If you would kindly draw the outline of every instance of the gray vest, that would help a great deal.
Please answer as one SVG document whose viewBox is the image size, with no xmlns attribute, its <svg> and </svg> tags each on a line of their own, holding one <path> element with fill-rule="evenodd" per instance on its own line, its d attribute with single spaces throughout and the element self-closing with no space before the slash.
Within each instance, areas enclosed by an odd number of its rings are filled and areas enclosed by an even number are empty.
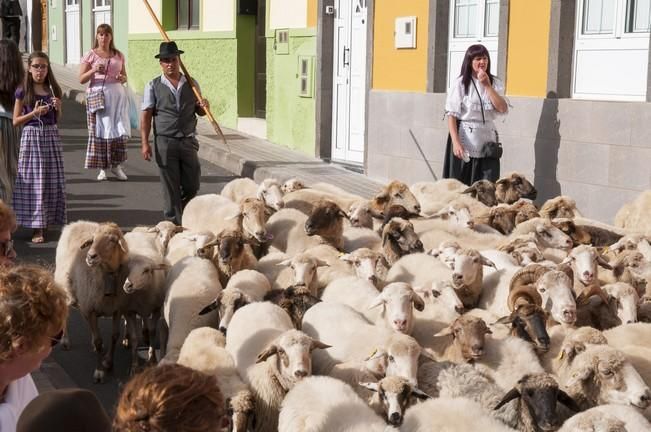
<svg viewBox="0 0 651 432">
<path fill-rule="evenodd" d="M 180 106 L 177 110 L 176 103 L 176 98 L 170 89 L 161 81 L 161 76 L 153 79 L 152 86 L 155 101 L 154 122 L 154 130 L 156 135 L 171 137 L 184 137 L 192 135 L 195 132 L 197 121 L 195 113 L 196 107 L 195 102 L 195 98 L 189 83 L 185 83 L 181 88 L 180 93 Z"/>
</svg>

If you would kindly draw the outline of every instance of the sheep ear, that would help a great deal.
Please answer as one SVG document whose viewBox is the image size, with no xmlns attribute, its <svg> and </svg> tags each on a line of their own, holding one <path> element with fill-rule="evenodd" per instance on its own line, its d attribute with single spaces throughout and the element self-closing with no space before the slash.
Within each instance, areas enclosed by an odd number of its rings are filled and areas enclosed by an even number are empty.
<svg viewBox="0 0 651 432">
<path fill-rule="evenodd" d="M 372 309 L 379 306 L 383 305 L 385 302 L 384 298 L 382 295 L 382 293 L 381 293 L 379 294 L 378 294 L 368 307 L 368 309 Z"/>
<path fill-rule="evenodd" d="M 598 264 L 602 267 L 609 270 L 612 270 L 613 268 L 601 255 L 597 255 L 596 260 L 597 264 Z"/>
<path fill-rule="evenodd" d="M 155 226 L 149 228 L 145 231 L 148 233 L 158 233 L 159 231 L 159 229 Z"/>
<path fill-rule="evenodd" d="M 177 233 L 179 233 L 184 231 L 188 231 L 189 229 L 185 227 L 181 226 L 177 226 L 174 228 L 174 232 Z"/>
<path fill-rule="evenodd" d="M 419 311 L 423 311 L 425 306 L 425 304 L 423 298 L 419 296 L 416 292 L 413 292 L 411 298 L 413 302 L 414 306 L 415 309 Z"/>
<path fill-rule="evenodd" d="M 83 242 L 80 246 L 80 250 L 86 249 L 86 248 L 90 247 L 93 241 L 93 239 L 91 238 Z"/>
<path fill-rule="evenodd" d="M 447 219 L 448 213 L 448 209 L 446 206 L 435 213 L 428 217 L 433 219 L 438 218 Z"/>
<path fill-rule="evenodd" d="M 386 356 L 386 352 L 382 349 L 376 349 L 363 361 L 375 360 L 383 357 Z"/>
<path fill-rule="evenodd" d="M 351 254 L 347 253 L 340 256 L 339 259 L 346 262 L 351 263 L 355 262 L 355 257 Z"/>
<path fill-rule="evenodd" d="M 233 215 L 229 216 L 224 218 L 224 220 L 232 220 L 238 218 L 242 216 L 242 213 L 239 211 Z"/>
<path fill-rule="evenodd" d="M 559 351 L 558 360 L 565 360 L 570 364 L 576 356 L 578 354 L 585 350 L 585 345 L 581 342 L 569 342 L 561 347 L 561 350 Z"/>
<path fill-rule="evenodd" d="M 292 258 L 288 258 L 288 259 L 282 261 L 276 264 L 276 265 L 281 266 L 289 266 L 291 264 L 292 260 Z"/>
<path fill-rule="evenodd" d="M 510 314 L 509 316 L 505 316 L 498 319 L 494 324 L 503 324 L 507 325 L 512 323 L 513 322 L 513 318 Z"/>
<path fill-rule="evenodd" d="M 278 349 L 277 345 L 273 344 L 269 346 L 264 350 L 257 356 L 256 363 L 260 363 L 264 361 L 268 358 L 278 353 Z"/>
<path fill-rule="evenodd" d="M 171 266 L 169 264 L 165 263 L 160 263 L 152 267 L 152 270 L 165 270 L 163 271 L 169 270 L 169 269 Z"/>
<path fill-rule="evenodd" d="M 558 264 L 561 265 L 569 264 L 573 261 L 574 257 L 570 255 L 569 255 Z"/>
<path fill-rule="evenodd" d="M 515 388 L 512 389 L 506 393 L 502 399 L 494 408 L 494 410 L 497 410 L 507 403 L 517 398 L 520 398 L 521 396 L 520 392 Z"/>
<path fill-rule="evenodd" d="M 452 326 L 450 325 L 438 332 L 439 333 L 434 334 L 434 337 L 437 337 L 448 336 L 453 334 Z"/>
<path fill-rule="evenodd" d="M 426 400 L 431 398 L 431 396 L 421 390 L 417 388 L 412 388 L 412 390 L 411 395 L 419 399 L 420 400 Z"/>
<path fill-rule="evenodd" d="M 494 262 L 480 254 L 482 264 L 485 266 L 487 266 L 492 267 L 497 269 L 497 268 Z"/>
<path fill-rule="evenodd" d="M 331 265 L 327 262 L 321 259 L 317 258 L 315 258 L 315 260 L 318 268 L 319 267 L 327 267 Z"/>
<path fill-rule="evenodd" d="M 126 241 L 123 237 L 118 240 L 118 244 L 123 252 L 126 253 L 128 253 L 128 246 Z"/>
<path fill-rule="evenodd" d="M 200 311 L 198 315 L 204 315 L 218 308 L 219 307 L 222 295 L 222 292 L 220 292 L 211 303 L 206 306 Z"/>
<path fill-rule="evenodd" d="M 423 348 L 420 355 L 424 357 L 433 361 L 438 362 L 439 360 L 435 354 L 432 349 L 428 348 Z"/>
<path fill-rule="evenodd" d="M 204 245 L 204 248 L 207 247 L 219 246 L 220 240 L 220 238 L 218 237 L 209 242 Z"/>
<path fill-rule="evenodd" d="M 504 179 L 499 179 L 496 183 L 495 181 L 495 185 L 508 184 L 509 180 L 508 178 L 502 178 Z"/>
<path fill-rule="evenodd" d="M 374 198 L 377 202 L 377 203 L 381 204 L 387 202 L 389 199 L 389 194 L 387 191 L 383 191 L 376 195 Z"/>
<path fill-rule="evenodd" d="M 564 391 L 559 389 L 557 393 L 557 400 L 571 410 L 575 412 L 577 412 L 581 411 L 581 409 L 578 405 L 576 401 Z"/>
<path fill-rule="evenodd" d="M 326 349 L 331 347 L 331 345 L 326 344 L 318 340 L 314 339 L 313 338 L 311 345 L 310 350 L 319 349 Z"/>
<path fill-rule="evenodd" d="M 476 188 L 473 186 L 466 188 L 465 190 L 460 193 L 464 194 L 470 194 L 476 191 Z"/>
<path fill-rule="evenodd" d="M 378 392 L 379 388 L 379 386 L 377 382 L 359 382 L 359 385 L 369 390 L 376 392 Z"/>
</svg>

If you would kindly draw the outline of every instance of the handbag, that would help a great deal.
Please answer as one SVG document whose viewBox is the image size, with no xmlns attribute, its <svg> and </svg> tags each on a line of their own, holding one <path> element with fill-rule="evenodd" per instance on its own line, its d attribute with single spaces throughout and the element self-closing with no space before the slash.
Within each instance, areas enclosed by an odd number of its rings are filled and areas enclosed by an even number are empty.
<svg viewBox="0 0 651 432">
<path fill-rule="evenodd" d="M 105 95 L 103 90 L 108 72 L 108 67 L 110 64 L 110 58 L 106 67 L 106 68 L 101 88 L 87 91 L 87 99 L 86 97 L 87 108 L 90 113 L 95 113 L 101 110 L 105 109 Z"/>
<path fill-rule="evenodd" d="M 481 153 L 483 158 L 500 159 L 503 153 L 503 149 L 502 145 L 499 141 L 498 135 L 496 141 L 488 141 L 483 144 Z M 482 116 L 482 120 L 485 125 L 485 117 L 483 105 L 483 101 L 478 90 L 474 80 L 471 80 L 479 98 Z"/>
</svg>

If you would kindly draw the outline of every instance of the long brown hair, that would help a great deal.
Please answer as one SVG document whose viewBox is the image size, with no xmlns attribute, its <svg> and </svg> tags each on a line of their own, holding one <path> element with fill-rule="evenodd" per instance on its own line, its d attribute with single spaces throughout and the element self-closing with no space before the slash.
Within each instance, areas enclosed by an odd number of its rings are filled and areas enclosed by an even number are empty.
<svg viewBox="0 0 651 432">
<path fill-rule="evenodd" d="M 39 58 L 45 59 L 47 61 L 48 71 L 43 84 L 49 89 L 53 96 L 60 98 L 62 97 L 62 90 L 54 76 L 48 56 L 43 52 L 39 51 L 35 51 L 28 57 L 28 69 L 30 68 L 34 59 Z M 25 80 L 24 89 L 25 94 L 24 99 L 24 106 L 33 107 L 35 102 L 35 97 L 34 82 L 31 73 L 27 72 Z"/>
<path fill-rule="evenodd" d="M 493 84 L 495 76 L 491 74 L 491 61 L 489 52 L 485 46 L 481 44 L 470 45 L 465 53 L 463 62 L 461 68 L 460 76 L 462 76 L 462 82 L 464 87 L 464 91 L 467 96 L 472 77 L 472 62 L 474 58 L 484 56 L 488 59 L 486 71 L 488 75 L 491 85 Z"/>
<path fill-rule="evenodd" d="M 25 75 L 22 58 L 17 46 L 12 40 L 8 39 L 0 40 L 0 103 L 5 110 L 12 111 L 14 103 L 14 99 L 16 88 L 23 83 Z"/>
<path fill-rule="evenodd" d="M 112 28 L 109 24 L 104 23 L 99 25 L 96 30 L 95 39 L 93 49 L 97 49 L 99 47 L 99 43 L 97 39 L 97 34 L 101 33 L 105 33 L 111 35 L 111 39 L 109 43 L 109 51 L 111 55 L 116 55 L 122 56 L 122 53 L 115 47 L 114 42 L 114 34 Z"/>
</svg>

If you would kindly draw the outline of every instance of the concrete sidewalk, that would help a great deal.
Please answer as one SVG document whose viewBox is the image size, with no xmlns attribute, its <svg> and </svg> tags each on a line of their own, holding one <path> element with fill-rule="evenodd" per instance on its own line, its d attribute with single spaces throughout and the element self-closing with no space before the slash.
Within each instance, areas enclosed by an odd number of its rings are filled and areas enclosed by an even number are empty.
<svg viewBox="0 0 651 432">
<path fill-rule="evenodd" d="M 368 198 L 374 195 L 381 187 L 382 183 L 374 181 L 363 175 L 344 168 L 249 135 L 233 129 L 222 128 L 227 140 L 226 146 L 206 119 L 201 119 L 198 127 L 200 147 L 199 156 L 240 176 L 252 178 L 257 181 L 272 177 L 282 181 L 294 177 L 301 179 L 307 185 L 319 182 L 328 182 L 349 192 Z M 85 86 L 79 84 L 77 68 L 53 64 L 52 68 L 67 97 L 83 104 Z"/>
</svg>

